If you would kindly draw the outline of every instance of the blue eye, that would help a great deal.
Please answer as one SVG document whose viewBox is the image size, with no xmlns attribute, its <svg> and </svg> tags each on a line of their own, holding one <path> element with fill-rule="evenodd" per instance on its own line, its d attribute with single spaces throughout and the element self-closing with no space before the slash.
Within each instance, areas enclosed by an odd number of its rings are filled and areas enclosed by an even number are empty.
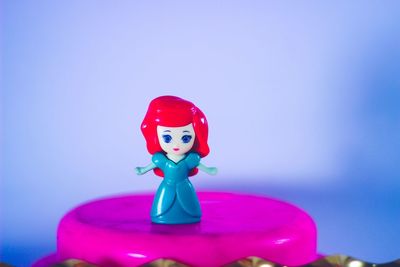
<svg viewBox="0 0 400 267">
<path fill-rule="evenodd" d="M 170 143 L 172 139 L 171 135 L 162 135 L 163 138 L 165 143 Z"/>
<path fill-rule="evenodd" d="M 183 135 L 181 139 L 183 143 L 189 143 L 191 141 L 192 137 L 193 136 L 187 135 Z"/>
</svg>

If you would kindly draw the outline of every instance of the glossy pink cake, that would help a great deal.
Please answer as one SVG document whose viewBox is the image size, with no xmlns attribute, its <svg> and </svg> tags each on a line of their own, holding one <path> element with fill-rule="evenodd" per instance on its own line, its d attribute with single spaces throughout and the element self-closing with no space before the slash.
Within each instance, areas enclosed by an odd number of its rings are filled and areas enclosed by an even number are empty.
<svg viewBox="0 0 400 267">
<path fill-rule="evenodd" d="M 200 223 L 181 225 L 163 225 L 151 223 L 149 214 L 154 195 L 134 195 L 120 196 L 98 200 L 77 207 L 64 216 L 58 227 L 57 248 L 57 260 L 78 259 L 100 266 L 138 266 L 161 258 L 174 260 L 190 266 L 206 267 L 213 267 L 222 266 L 243 258 L 251 256 L 256 256 L 273 262 L 291 266 L 306 264 L 316 259 L 316 227 L 311 217 L 297 207 L 284 202 L 264 197 L 230 193 L 208 192 L 198 193 L 203 215 Z"/>
</svg>

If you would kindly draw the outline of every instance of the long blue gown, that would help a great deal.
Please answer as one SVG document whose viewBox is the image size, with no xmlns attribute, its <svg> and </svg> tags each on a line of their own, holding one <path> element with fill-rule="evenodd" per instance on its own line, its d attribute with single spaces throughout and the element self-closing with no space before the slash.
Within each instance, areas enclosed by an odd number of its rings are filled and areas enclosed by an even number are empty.
<svg viewBox="0 0 400 267">
<path fill-rule="evenodd" d="M 156 193 L 152 207 L 151 214 L 152 222 L 164 224 L 182 224 L 200 222 L 201 212 L 199 201 L 192 185 L 188 178 L 190 171 L 199 165 L 200 161 L 200 157 L 198 153 L 191 152 L 183 159 L 177 163 L 169 159 L 162 153 L 155 153 L 152 158 L 153 163 L 164 172 L 164 178 L 159 187 Z"/>
</svg>

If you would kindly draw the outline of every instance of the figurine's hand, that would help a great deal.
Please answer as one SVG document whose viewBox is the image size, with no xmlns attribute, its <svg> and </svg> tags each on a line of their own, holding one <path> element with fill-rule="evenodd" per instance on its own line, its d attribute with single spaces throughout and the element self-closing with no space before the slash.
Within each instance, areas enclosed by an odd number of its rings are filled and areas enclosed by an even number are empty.
<svg viewBox="0 0 400 267">
<path fill-rule="evenodd" d="M 136 167 L 135 170 L 137 175 L 141 175 L 145 173 L 144 170 L 144 168 L 142 167 Z"/>
<path fill-rule="evenodd" d="M 209 167 L 208 169 L 208 173 L 211 175 L 216 175 L 218 171 L 219 170 L 215 167 Z"/>
<path fill-rule="evenodd" d="M 135 170 L 137 174 L 138 175 L 142 175 L 155 168 L 156 168 L 156 165 L 153 163 L 152 163 L 147 166 L 143 167 L 136 167 Z"/>
</svg>

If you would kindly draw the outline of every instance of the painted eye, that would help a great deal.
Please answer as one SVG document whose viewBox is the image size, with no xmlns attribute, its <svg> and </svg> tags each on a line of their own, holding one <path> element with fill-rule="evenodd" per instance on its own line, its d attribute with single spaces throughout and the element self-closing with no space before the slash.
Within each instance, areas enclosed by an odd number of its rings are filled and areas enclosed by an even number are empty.
<svg viewBox="0 0 400 267">
<path fill-rule="evenodd" d="M 163 139 L 165 143 L 170 143 L 172 139 L 171 135 L 162 135 Z"/>
<path fill-rule="evenodd" d="M 183 135 L 181 139 L 183 143 L 189 143 L 191 141 L 192 137 L 191 135 Z"/>
</svg>

